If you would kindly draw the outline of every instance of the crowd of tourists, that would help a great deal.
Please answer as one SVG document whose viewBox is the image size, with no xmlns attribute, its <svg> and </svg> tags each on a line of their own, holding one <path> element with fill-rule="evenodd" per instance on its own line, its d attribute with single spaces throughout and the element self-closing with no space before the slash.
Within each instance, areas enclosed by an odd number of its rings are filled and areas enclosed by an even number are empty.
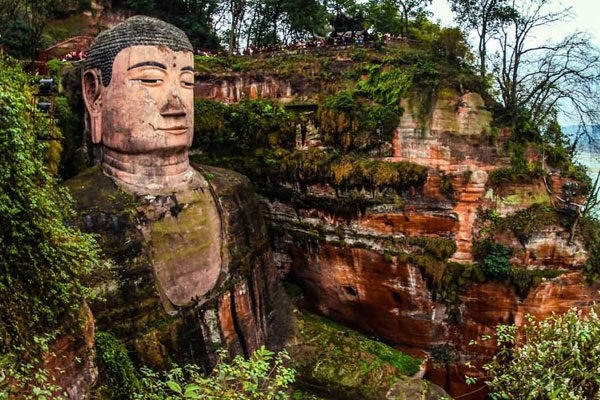
<svg viewBox="0 0 600 400">
<path fill-rule="evenodd" d="M 265 46 L 260 46 L 252 45 L 243 50 L 242 54 L 247 56 L 266 53 L 270 53 L 293 52 L 301 50 L 309 50 L 322 48 L 343 47 L 353 45 L 359 45 L 387 42 L 395 40 L 404 40 L 403 36 L 396 36 L 388 33 L 384 34 L 371 34 L 364 32 L 356 35 L 348 33 L 340 35 L 332 35 L 326 38 L 315 39 L 304 41 L 294 41 L 287 44 L 273 44 Z"/>
<path fill-rule="evenodd" d="M 398 36 L 387 33 L 371 34 L 365 31 L 359 34 L 353 34 L 349 32 L 337 35 L 335 33 L 326 38 L 317 38 L 309 40 L 298 40 L 287 43 L 272 44 L 261 46 L 253 44 L 241 51 L 240 55 L 249 56 L 263 54 L 308 51 L 315 49 L 325 48 L 344 47 L 352 45 L 360 45 L 407 40 L 402 36 Z M 216 57 L 224 54 L 207 49 L 195 48 L 194 53 L 201 56 Z"/>
<path fill-rule="evenodd" d="M 291 52 L 304 51 L 323 48 L 342 47 L 353 45 L 361 45 L 405 40 L 403 36 L 398 36 L 387 33 L 371 34 L 365 31 L 359 34 L 352 34 L 348 32 L 344 34 L 336 35 L 335 33 L 326 38 L 321 38 L 309 40 L 298 40 L 285 44 L 272 44 L 264 46 L 251 45 L 240 52 L 243 56 L 248 56 L 262 54 Z M 87 51 L 71 51 L 60 57 L 60 61 L 77 61 L 87 59 Z M 194 48 L 194 54 L 207 57 L 216 57 L 224 55 L 224 53 L 202 48 Z"/>
<path fill-rule="evenodd" d="M 78 61 L 83 60 L 87 58 L 87 51 L 72 51 L 60 57 L 60 61 L 64 62 L 73 61 Z"/>
</svg>

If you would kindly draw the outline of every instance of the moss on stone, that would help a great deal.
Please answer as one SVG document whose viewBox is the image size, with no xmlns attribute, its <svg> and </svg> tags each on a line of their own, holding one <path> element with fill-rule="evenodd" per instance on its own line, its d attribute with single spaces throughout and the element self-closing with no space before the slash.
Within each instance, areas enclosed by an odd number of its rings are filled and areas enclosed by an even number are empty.
<svg viewBox="0 0 600 400">
<path fill-rule="evenodd" d="M 83 215 L 95 212 L 116 213 L 126 213 L 132 211 L 138 204 L 134 197 L 124 192 L 109 178 L 102 173 L 100 166 L 95 166 L 87 169 L 77 176 L 64 182 L 63 186 L 68 188 L 75 202 L 75 208 L 80 215 Z"/>
<path fill-rule="evenodd" d="M 518 295 L 522 298 L 526 298 L 530 291 L 544 281 L 555 278 L 567 272 L 566 270 L 553 269 L 539 270 L 532 270 L 530 269 L 512 266 L 510 269 L 508 276 L 508 281 L 515 289 Z"/>
<path fill-rule="evenodd" d="M 554 207 L 541 204 L 535 204 L 528 208 L 515 212 L 515 213 L 500 219 L 495 223 L 494 233 L 503 232 L 512 232 L 521 243 L 526 243 L 532 235 L 539 232 L 545 227 L 553 225 L 562 225 L 562 217 Z"/>
<path fill-rule="evenodd" d="M 368 338 L 356 332 L 338 325 L 323 318 L 306 313 L 297 313 L 297 335 L 289 345 L 294 365 L 298 372 L 298 382 L 301 387 L 309 388 L 316 393 L 350 399 L 383 399 L 387 391 L 404 376 L 415 374 L 419 369 L 422 361 L 409 356 L 386 345 Z"/>
</svg>

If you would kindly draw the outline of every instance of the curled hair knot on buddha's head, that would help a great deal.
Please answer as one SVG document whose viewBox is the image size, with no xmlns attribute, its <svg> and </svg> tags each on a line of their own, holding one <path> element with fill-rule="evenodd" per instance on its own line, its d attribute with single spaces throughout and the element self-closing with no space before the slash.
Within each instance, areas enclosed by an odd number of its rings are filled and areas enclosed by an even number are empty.
<svg viewBox="0 0 600 400">
<path fill-rule="evenodd" d="M 84 70 L 96 69 L 101 72 L 102 85 L 106 87 L 110 84 L 114 59 L 120 51 L 126 48 L 139 45 L 164 46 L 174 51 L 193 50 L 191 43 L 184 32 L 175 26 L 155 18 L 144 16 L 135 16 L 98 35 L 88 52 L 88 57 L 84 64 Z"/>
</svg>

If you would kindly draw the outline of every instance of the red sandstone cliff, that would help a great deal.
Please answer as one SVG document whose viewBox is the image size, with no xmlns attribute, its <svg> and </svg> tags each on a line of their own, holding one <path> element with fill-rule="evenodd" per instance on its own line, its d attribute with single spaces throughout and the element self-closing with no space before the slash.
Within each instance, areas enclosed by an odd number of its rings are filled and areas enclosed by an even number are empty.
<svg viewBox="0 0 600 400">
<path fill-rule="evenodd" d="M 494 211 L 501 219 L 533 206 L 555 204 L 565 179 L 550 173 L 547 187 L 541 179 L 528 183 L 489 185 L 489 172 L 510 163 L 499 151 L 507 132 L 491 135 L 491 117 L 478 93 L 441 92 L 431 112 L 421 121 L 407 103 L 392 143 L 393 154 L 387 161 L 409 161 L 429 167 L 428 179 L 421 189 L 405 194 L 402 205 L 384 204 L 369 207 L 348 218 L 317 208 L 297 207 L 285 202 L 264 198 L 265 214 L 272 227 L 276 262 L 282 274 L 303 287 L 305 294 L 302 306 L 338 322 L 375 336 L 404 350 L 423 355 L 428 359 L 425 376 L 461 399 L 482 399 L 485 393 L 480 386 L 466 386 L 464 373 L 477 374 L 463 365 L 467 361 L 480 366 L 495 352 L 493 343 L 471 346 L 470 342 L 493 332 L 496 324 L 522 323 L 526 313 L 542 318 L 554 312 L 564 312 L 573 306 L 588 307 L 596 298 L 599 285 L 586 283 L 583 270 L 587 257 L 582 237 L 577 236 L 569 242 L 569 232 L 558 223 L 549 222 L 524 240 L 506 229 L 493 233 L 494 240 L 513 250 L 511 263 L 524 271 L 559 271 L 554 275 L 532 279 L 521 287 L 510 282 L 495 282 L 478 275 L 472 267 L 474 242 L 482 237 L 487 225 L 482 215 L 486 210 Z M 241 94 L 254 98 L 252 87 L 261 87 L 260 94 L 268 98 L 303 96 L 302 90 L 273 79 L 261 79 L 259 83 L 245 78 L 222 80 L 215 86 L 201 78 L 202 83 L 196 95 L 235 103 Z M 321 186 L 308 187 L 308 194 L 336 202 L 334 190 Z M 430 247 L 454 241 L 457 246 L 451 254 L 438 254 Z M 443 181 L 451 182 L 452 194 L 443 193 Z"/>
</svg>

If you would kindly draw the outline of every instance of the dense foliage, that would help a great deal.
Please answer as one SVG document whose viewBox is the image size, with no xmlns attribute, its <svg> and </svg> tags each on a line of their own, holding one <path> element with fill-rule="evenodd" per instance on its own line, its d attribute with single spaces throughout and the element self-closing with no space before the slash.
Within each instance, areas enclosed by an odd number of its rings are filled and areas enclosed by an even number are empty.
<svg viewBox="0 0 600 400">
<path fill-rule="evenodd" d="M 480 258 L 482 262 L 482 268 L 486 276 L 492 279 L 501 280 L 507 278 L 510 268 L 510 263 L 509 261 L 511 253 L 510 249 L 496 242 L 492 242 L 488 239 L 483 241 L 480 245 L 475 247 L 474 256 Z"/>
<path fill-rule="evenodd" d="M 582 218 L 579 224 L 579 235 L 583 238 L 589 257 L 586 263 L 585 268 L 586 276 L 590 282 L 596 282 L 600 277 L 600 222 L 597 217 L 590 216 Z"/>
<path fill-rule="evenodd" d="M 340 192 L 367 190 L 374 195 L 376 191 L 398 193 L 422 184 L 426 176 L 426 168 L 406 162 L 398 163 L 389 163 L 377 160 L 369 155 L 371 150 L 377 149 L 389 140 L 398 120 L 399 110 L 398 105 L 388 108 L 376 104 L 372 106 L 346 92 L 324 98 L 325 105 L 315 120 L 270 101 L 258 100 L 246 100 L 229 106 L 210 100 L 196 100 L 195 148 L 202 151 L 202 155 L 194 157 L 197 161 L 220 165 L 237 170 L 249 176 L 253 181 L 261 183 L 261 189 L 266 189 L 270 186 L 288 183 L 295 185 L 304 193 L 310 184 L 328 184 Z M 305 142 L 308 123 L 316 123 L 323 131 L 323 141 L 326 147 L 314 147 L 306 150 L 296 149 L 298 139 Z"/>
<path fill-rule="evenodd" d="M 110 400 L 130 400 L 140 391 L 141 386 L 135 373 L 135 369 L 128 355 L 127 350 L 123 344 L 111 334 L 107 332 L 97 331 L 95 335 L 94 341 L 96 349 L 96 364 L 99 370 L 99 375 L 102 377 L 99 391 L 106 392 L 107 396 Z"/>
<path fill-rule="evenodd" d="M 227 352 L 223 350 L 219 351 L 219 361 L 210 375 L 204 375 L 198 366 L 188 365 L 183 368 L 177 368 L 163 373 L 159 373 L 143 368 L 142 391 L 134 397 L 139 400 L 216 399 L 247 400 L 283 400 L 288 399 L 289 388 L 295 379 L 295 371 L 285 365 L 289 358 L 285 351 L 276 354 L 262 347 L 246 360 L 241 356 L 234 357 L 231 363 L 226 362 Z"/>
<path fill-rule="evenodd" d="M 55 180 L 43 162 L 50 143 L 42 138 L 59 134 L 51 125 L 46 117 L 33 111 L 29 79 L 13 61 L 2 57 L 0 61 L 0 352 L 34 353 L 42 347 L 40 337 L 53 332 L 63 324 L 66 317 L 76 317 L 86 291 L 81 282 L 82 276 L 92 269 L 97 262 L 98 249 L 94 239 L 65 223 L 73 215 L 68 193 L 56 187 Z"/>
<path fill-rule="evenodd" d="M 515 326 L 498 326 L 495 337 L 499 350 L 492 361 L 483 367 L 488 376 L 486 383 L 490 390 L 490 397 L 495 400 L 508 399 L 522 399 L 526 400 L 543 399 L 570 399 L 574 400 L 595 399 L 600 395 L 600 378 L 598 361 L 600 357 L 600 323 L 599 310 L 597 306 L 586 312 L 575 309 L 561 315 L 553 315 L 542 321 L 537 321 L 530 317 L 525 325 L 517 329 Z"/>
</svg>

